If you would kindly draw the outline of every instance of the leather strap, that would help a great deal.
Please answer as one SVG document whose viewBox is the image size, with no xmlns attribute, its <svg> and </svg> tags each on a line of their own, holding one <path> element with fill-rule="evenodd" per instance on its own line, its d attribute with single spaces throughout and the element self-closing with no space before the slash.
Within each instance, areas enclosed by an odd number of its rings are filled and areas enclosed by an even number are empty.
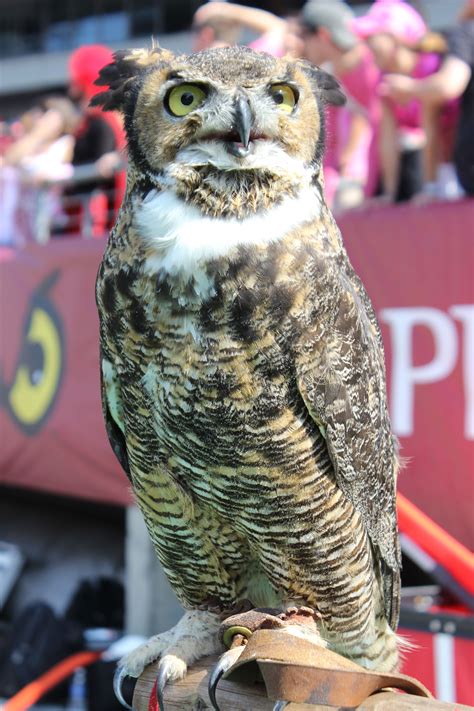
<svg viewBox="0 0 474 711">
<path fill-rule="evenodd" d="M 367 697 L 383 689 L 390 688 L 400 689 L 410 694 L 432 699 L 431 694 L 420 682 L 403 674 L 391 673 L 382 673 L 366 670 L 353 662 L 299 635 L 292 634 L 288 628 L 283 629 L 258 629 L 252 634 L 239 658 L 226 674 L 225 678 L 255 679 L 257 668 L 263 678 L 269 699 L 281 699 L 297 703 L 308 703 L 334 706 L 356 707 L 365 701 Z"/>
<path fill-rule="evenodd" d="M 264 680 L 269 698 L 276 700 L 281 699 L 302 703 L 326 705 L 338 707 L 357 707 L 373 694 L 387 688 L 395 688 L 403 690 L 411 695 L 430 697 L 430 693 L 414 680 L 400 678 L 404 675 L 379 675 L 375 673 L 320 668 L 308 666 L 288 664 L 266 660 L 259 660 L 258 664 Z"/>
</svg>

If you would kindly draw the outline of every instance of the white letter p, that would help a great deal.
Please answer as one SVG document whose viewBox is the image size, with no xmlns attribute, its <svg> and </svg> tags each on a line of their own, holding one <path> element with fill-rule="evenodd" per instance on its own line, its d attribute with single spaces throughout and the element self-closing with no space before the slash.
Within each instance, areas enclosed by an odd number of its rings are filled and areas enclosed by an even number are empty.
<svg viewBox="0 0 474 711">
<path fill-rule="evenodd" d="M 413 432 L 414 408 L 414 391 L 415 385 L 430 383 L 443 379 L 453 370 L 457 357 L 457 332 L 452 320 L 440 310 L 428 307 L 411 307 L 407 308 L 391 308 L 383 309 L 380 314 L 381 319 L 390 325 L 392 350 L 391 411 L 392 424 L 395 434 L 402 436 L 410 436 Z M 434 340 L 434 358 L 429 362 L 420 366 L 414 366 L 412 355 L 413 330 L 415 326 L 424 326 L 430 329 Z"/>
</svg>

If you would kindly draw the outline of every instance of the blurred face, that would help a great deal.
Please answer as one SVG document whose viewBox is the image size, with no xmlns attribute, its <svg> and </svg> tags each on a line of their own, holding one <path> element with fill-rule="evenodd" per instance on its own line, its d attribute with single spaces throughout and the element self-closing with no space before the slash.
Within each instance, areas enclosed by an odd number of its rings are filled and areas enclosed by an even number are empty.
<svg viewBox="0 0 474 711">
<path fill-rule="evenodd" d="M 300 57 L 304 56 L 304 43 L 302 37 L 301 38 L 300 26 L 296 17 L 288 17 L 286 20 L 286 30 L 283 39 L 285 54 L 294 57 Z"/>
<path fill-rule="evenodd" d="M 462 20 L 474 19 L 474 0 L 467 0 L 460 14 L 459 19 Z"/>
<path fill-rule="evenodd" d="M 394 37 L 388 34 L 380 33 L 367 38 L 367 43 L 373 54 L 377 65 L 382 72 L 395 72 L 397 69 L 397 43 Z"/>
<path fill-rule="evenodd" d="M 322 28 L 314 32 L 301 24 L 300 31 L 301 45 L 303 57 L 315 65 L 319 65 L 332 59 L 332 45 L 328 33 Z"/>
<path fill-rule="evenodd" d="M 35 124 L 41 117 L 44 113 L 44 110 L 40 107 L 33 107 L 22 115 L 20 118 L 21 132 L 22 135 L 30 131 L 34 128 Z"/>
</svg>

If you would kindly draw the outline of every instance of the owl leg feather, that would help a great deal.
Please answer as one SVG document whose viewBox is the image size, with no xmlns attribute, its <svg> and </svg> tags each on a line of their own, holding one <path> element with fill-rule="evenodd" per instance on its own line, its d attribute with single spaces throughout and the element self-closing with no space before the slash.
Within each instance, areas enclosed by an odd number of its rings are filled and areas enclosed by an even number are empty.
<svg viewBox="0 0 474 711">
<path fill-rule="evenodd" d="M 122 682 L 126 676 L 137 678 L 150 663 L 160 658 L 157 681 L 157 695 L 161 711 L 163 707 L 163 692 L 168 681 L 175 681 L 182 678 L 186 675 L 187 667 L 202 657 L 214 654 L 221 650 L 218 634 L 220 619 L 216 613 L 200 610 L 193 610 L 186 612 L 177 624 L 171 630 L 152 637 L 146 642 L 138 647 L 119 661 L 114 686 L 115 693 L 121 704 L 130 708 L 124 701 L 121 689 Z"/>
</svg>

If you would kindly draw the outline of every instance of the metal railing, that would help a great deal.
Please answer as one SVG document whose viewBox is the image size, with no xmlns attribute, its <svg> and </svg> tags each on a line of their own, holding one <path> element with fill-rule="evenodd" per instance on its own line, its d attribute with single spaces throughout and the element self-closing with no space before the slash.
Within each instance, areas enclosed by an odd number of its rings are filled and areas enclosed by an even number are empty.
<svg viewBox="0 0 474 711">
<path fill-rule="evenodd" d="M 45 243 L 52 237 L 60 237 L 66 235 L 78 235 L 83 238 L 88 239 L 101 236 L 100 231 L 105 235 L 113 222 L 114 210 L 115 189 L 103 187 L 108 181 L 101 176 L 93 163 L 76 167 L 72 177 L 61 184 L 50 187 L 49 190 L 62 189 L 59 199 L 60 212 L 52 215 L 46 200 L 45 205 L 39 204 L 37 224 L 36 229 L 37 241 Z M 97 209 L 93 209 L 100 197 L 102 201 L 101 215 L 97 215 Z M 97 183 L 97 187 L 90 189 L 90 183 Z"/>
<path fill-rule="evenodd" d="M 100 175 L 93 163 L 74 168 L 73 176 L 66 179 L 34 186 L 26 180 L 22 180 L 21 175 L 17 176 L 17 203 L 13 212 L 14 226 L 12 230 L 16 236 L 12 245 L 18 247 L 31 242 L 46 244 L 52 239 L 70 236 L 86 239 L 97 238 L 107 235 L 114 220 L 116 193 L 115 188 L 107 185 L 115 178 L 116 174 L 109 180 Z"/>
</svg>

